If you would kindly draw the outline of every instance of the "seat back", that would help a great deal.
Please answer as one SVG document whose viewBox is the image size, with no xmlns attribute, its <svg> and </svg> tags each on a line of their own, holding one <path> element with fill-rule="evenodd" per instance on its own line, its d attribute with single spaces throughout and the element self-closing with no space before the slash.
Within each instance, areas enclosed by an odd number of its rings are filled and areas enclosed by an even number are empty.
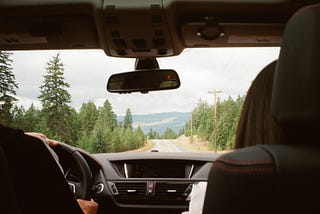
<svg viewBox="0 0 320 214">
<path fill-rule="evenodd" d="M 275 119 L 279 125 L 283 128 L 288 143 L 293 144 L 319 144 L 317 141 L 320 124 L 320 58 L 320 4 L 307 7 L 297 12 L 291 19 L 287 26 L 283 40 L 283 44 L 281 49 L 273 86 L 271 109 Z"/>
<path fill-rule="evenodd" d="M 0 180 L 0 190 L 1 188 L 0 195 L 0 201 L 1 213 L 12 213 L 16 214 L 21 213 L 18 206 L 14 189 L 13 187 L 11 175 L 9 171 L 8 164 L 5 154 L 3 151 L 2 147 L 0 145 L 0 169 L 1 173 Z"/>
<path fill-rule="evenodd" d="M 76 201 L 74 196 L 64 178 L 63 174 L 50 153 L 42 141 L 36 138 L 26 135 L 21 131 L 15 130 L 0 126 L 0 134 L 1 144 L 0 144 L 7 162 L 8 175 L 12 184 L 13 190 L 11 191 L 14 195 L 17 210 L 19 210 L 23 213 L 44 213 L 48 214 L 67 213 L 82 213 L 82 212 Z M 6 213 L 1 210 L 0 213 Z M 10 214 L 15 212 L 6 212 Z"/>
<path fill-rule="evenodd" d="M 240 149 L 220 157 L 214 163 L 208 179 L 208 184 L 203 214 L 216 213 L 319 213 L 318 196 L 320 189 L 320 146 L 318 136 L 320 124 L 320 32 L 320 5 L 314 5 L 300 10 L 291 18 L 286 27 L 280 54 L 277 65 L 273 85 L 271 106 L 273 115 L 283 134 L 277 145 L 258 145 Z"/>
<path fill-rule="evenodd" d="M 205 214 L 222 213 L 224 214 L 239 213 L 316 213 L 320 211 L 317 194 L 320 190 L 320 148 L 309 146 L 269 145 L 259 145 L 237 150 L 233 152 L 222 156 L 214 162 L 208 179 L 208 183 L 203 212 Z"/>
</svg>

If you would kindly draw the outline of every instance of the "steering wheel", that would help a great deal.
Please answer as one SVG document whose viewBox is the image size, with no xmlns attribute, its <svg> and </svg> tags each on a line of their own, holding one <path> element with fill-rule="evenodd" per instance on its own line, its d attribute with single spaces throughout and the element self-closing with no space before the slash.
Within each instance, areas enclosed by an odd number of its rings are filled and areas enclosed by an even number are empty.
<svg viewBox="0 0 320 214">
<path fill-rule="evenodd" d="M 71 189 L 77 198 L 86 200 L 90 200 L 92 195 L 93 176 L 89 166 L 87 162 L 84 158 L 80 153 L 80 152 L 73 147 L 70 146 L 64 143 L 59 142 L 58 146 L 54 146 L 54 150 L 58 150 L 63 151 L 63 153 L 68 155 L 74 162 L 79 170 L 80 174 L 80 181 L 74 181 L 68 180 L 66 175 L 65 177 Z"/>
</svg>

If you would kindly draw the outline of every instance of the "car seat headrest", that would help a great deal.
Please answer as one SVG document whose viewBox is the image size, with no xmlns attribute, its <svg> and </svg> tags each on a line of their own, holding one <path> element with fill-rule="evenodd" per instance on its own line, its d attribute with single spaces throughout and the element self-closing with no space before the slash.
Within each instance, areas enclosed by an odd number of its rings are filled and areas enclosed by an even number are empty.
<svg viewBox="0 0 320 214">
<path fill-rule="evenodd" d="M 282 45 L 274 79 L 271 106 L 272 113 L 279 125 L 287 125 L 291 126 L 300 125 L 320 125 L 320 4 L 310 6 L 302 9 L 292 16 L 287 25 L 284 34 Z"/>
</svg>

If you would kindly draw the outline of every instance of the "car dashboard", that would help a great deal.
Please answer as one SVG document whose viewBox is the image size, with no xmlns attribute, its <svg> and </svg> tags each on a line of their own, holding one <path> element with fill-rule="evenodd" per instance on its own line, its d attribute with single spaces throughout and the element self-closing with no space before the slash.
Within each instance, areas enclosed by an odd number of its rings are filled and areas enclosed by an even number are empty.
<svg viewBox="0 0 320 214">
<path fill-rule="evenodd" d="M 92 172 L 94 181 L 93 192 L 93 197 L 99 204 L 99 213 L 136 213 L 140 212 L 147 213 L 180 213 L 189 209 L 190 193 L 192 189 L 192 185 L 201 182 L 206 182 L 213 162 L 219 155 L 210 153 L 176 153 L 152 152 L 136 153 L 132 152 L 118 153 L 90 154 L 84 151 L 79 150 L 88 163 Z M 72 168 L 72 163 L 68 163 L 68 160 L 60 160 L 69 180 L 79 180 L 79 174 L 76 168 Z"/>
</svg>

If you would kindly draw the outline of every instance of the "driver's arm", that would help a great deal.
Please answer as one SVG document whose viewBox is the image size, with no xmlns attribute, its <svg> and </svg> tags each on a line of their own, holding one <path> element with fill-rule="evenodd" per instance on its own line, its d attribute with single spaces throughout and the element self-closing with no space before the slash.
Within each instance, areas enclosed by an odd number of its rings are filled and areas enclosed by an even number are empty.
<svg viewBox="0 0 320 214">
<path fill-rule="evenodd" d="M 98 208 L 98 204 L 92 199 L 89 201 L 81 199 L 77 199 L 77 201 L 84 214 L 97 214 Z M 45 142 L 50 146 L 53 147 L 58 145 L 59 143 L 59 142 L 48 138 L 43 134 L 42 133 L 30 132 L 26 132 L 25 134 L 38 138 Z"/>
<path fill-rule="evenodd" d="M 43 134 L 42 133 L 30 132 L 25 132 L 25 134 L 38 138 L 46 142 L 49 146 L 53 147 L 58 145 L 59 143 L 59 142 L 48 138 Z"/>
</svg>

